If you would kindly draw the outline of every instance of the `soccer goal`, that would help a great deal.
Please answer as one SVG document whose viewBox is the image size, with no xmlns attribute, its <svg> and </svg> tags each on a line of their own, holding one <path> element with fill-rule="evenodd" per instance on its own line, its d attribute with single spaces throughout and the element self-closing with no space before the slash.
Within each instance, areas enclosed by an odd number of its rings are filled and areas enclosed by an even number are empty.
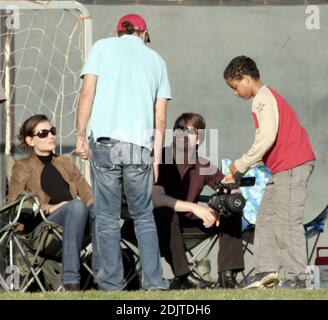
<svg viewBox="0 0 328 320">
<path fill-rule="evenodd" d="M 79 76 L 81 70 L 92 43 L 92 22 L 87 10 L 80 2 L 72 1 L 0 1 L 0 40 L 1 44 L 0 59 L 0 80 L 5 90 L 7 101 L 1 109 L 2 132 L 1 133 L 2 157 L 1 170 L 5 173 L 5 156 L 11 155 L 16 152 L 15 143 L 15 135 L 25 119 L 32 115 L 39 113 L 46 114 L 57 128 L 58 153 L 64 153 L 73 152 L 75 145 L 74 131 L 75 111 L 81 82 Z M 4 189 L 2 184 L 1 192 Z"/>
</svg>

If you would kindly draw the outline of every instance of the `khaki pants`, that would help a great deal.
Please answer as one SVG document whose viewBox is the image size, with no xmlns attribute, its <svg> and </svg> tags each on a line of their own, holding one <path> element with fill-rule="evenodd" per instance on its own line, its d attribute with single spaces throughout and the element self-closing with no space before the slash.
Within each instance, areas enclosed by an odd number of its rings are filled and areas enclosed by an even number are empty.
<svg viewBox="0 0 328 320">
<path fill-rule="evenodd" d="M 308 180 L 314 168 L 315 161 L 311 161 L 294 168 L 277 173 L 272 178 L 267 184 L 257 217 L 255 234 L 254 253 L 256 272 L 278 271 L 280 267 L 284 268 L 286 278 L 291 279 L 297 275 L 301 278 L 305 278 L 305 272 L 307 263 L 306 258 L 306 249 L 303 222 L 303 216 L 307 185 Z"/>
</svg>

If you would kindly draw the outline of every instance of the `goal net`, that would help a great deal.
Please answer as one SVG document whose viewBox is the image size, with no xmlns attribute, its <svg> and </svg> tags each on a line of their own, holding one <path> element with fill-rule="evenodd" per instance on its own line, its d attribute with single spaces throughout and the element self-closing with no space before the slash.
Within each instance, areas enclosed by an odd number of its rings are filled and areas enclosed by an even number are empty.
<svg viewBox="0 0 328 320">
<path fill-rule="evenodd" d="M 5 89 L 7 98 L 5 119 L 6 123 L 5 141 L 6 147 L 6 155 L 10 154 L 10 150 L 17 132 L 23 121 L 30 116 L 39 113 L 45 113 L 57 128 L 58 134 L 59 153 L 70 152 L 74 146 L 73 134 L 75 115 L 75 110 L 81 82 L 79 76 L 82 67 L 91 44 L 91 20 L 85 7 L 74 1 L 0 1 L 1 43 L 0 62 L 1 60 L 0 79 Z"/>
<path fill-rule="evenodd" d="M 57 128 L 58 153 L 65 153 L 72 152 L 75 147 L 74 131 L 75 111 L 81 82 L 79 76 L 92 42 L 92 29 L 91 20 L 85 7 L 76 1 L 7 1 L 0 1 L 0 40 L 1 44 L 0 57 L 0 81 L 5 90 L 7 101 L 1 109 L 2 132 L 1 141 L 5 147 L 1 152 L 8 156 L 20 151 L 15 148 L 17 132 L 24 120 L 33 115 L 39 113 L 46 114 Z M 2 163 L 2 173 L 4 168 Z"/>
</svg>

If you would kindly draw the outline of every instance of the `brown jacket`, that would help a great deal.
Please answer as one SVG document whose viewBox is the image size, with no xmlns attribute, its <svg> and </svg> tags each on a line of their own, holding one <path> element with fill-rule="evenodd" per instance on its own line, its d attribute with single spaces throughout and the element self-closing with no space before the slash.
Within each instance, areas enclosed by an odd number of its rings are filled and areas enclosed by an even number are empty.
<svg viewBox="0 0 328 320">
<path fill-rule="evenodd" d="M 49 196 L 41 189 L 41 175 L 44 165 L 38 158 L 36 154 L 33 151 L 30 156 L 26 159 L 16 161 L 12 173 L 9 185 L 9 193 L 7 203 L 10 203 L 16 200 L 17 196 L 21 193 L 26 192 L 35 192 L 38 194 L 42 209 L 45 213 L 49 213 L 49 210 L 52 205 L 49 204 L 50 200 Z M 93 201 L 91 188 L 78 169 L 70 155 L 53 156 L 52 163 L 60 173 L 69 186 L 69 189 L 73 199 L 80 197 L 86 205 L 90 205 Z"/>
</svg>

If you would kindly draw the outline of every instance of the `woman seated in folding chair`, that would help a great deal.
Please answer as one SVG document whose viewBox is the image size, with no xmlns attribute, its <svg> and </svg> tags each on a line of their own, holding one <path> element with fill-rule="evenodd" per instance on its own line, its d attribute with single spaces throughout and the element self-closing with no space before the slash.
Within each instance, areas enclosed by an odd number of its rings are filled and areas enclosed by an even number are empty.
<svg viewBox="0 0 328 320">
<path fill-rule="evenodd" d="M 205 128 L 205 121 L 201 115 L 193 113 L 185 113 L 177 118 L 174 127 L 173 145 L 163 149 L 162 162 L 159 166 L 159 178 L 153 189 L 153 203 L 155 208 L 154 212 L 158 233 L 161 252 L 171 266 L 176 278 L 171 287 L 173 289 L 206 288 L 235 288 L 237 284 L 235 279 L 237 272 L 244 270 L 244 264 L 241 233 L 241 215 L 227 218 L 221 215 L 219 223 L 216 213 L 211 209 L 196 204 L 203 189 L 207 185 L 213 188 L 216 182 L 221 181 L 224 177 L 220 170 L 209 164 L 204 164 L 204 159 L 198 157 L 198 146 L 203 140 L 202 132 Z M 218 280 L 216 284 L 207 283 L 196 277 L 190 270 L 184 247 L 182 232 L 192 228 L 220 235 L 219 239 L 218 268 Z M 191 219 L 196 216 L 200 219 Z"/>
<path fill-rule="evenodd" d="M 25 121 L 20 129 L 18 137 L 22 149 L 30 153 L 29 157 L 25 159 L 16 161 L 12 173 L 9 185 L 8 203 L 16 200 L 17 196 L 24 192 L 35 192 L 38 194 L 42 209 L 47 216 L 47 219 L 63 227 L 62 279 L 62 283 L 65 290 L 72 291 L 80 290 L 80 254 L 84 238 L 85 230 L 88 220 L 92 226 L 94 220 L 93 211 L 93 205 L 92 192 L 91 188 L 82 175 L 70 156 L 57 156 L 53 152 L 56 147 L 56 128 L 52 126 L 48 118 L 44 115 L 34 115 Z M 33 232 L 39 231 L 37 226 Z"/>
</svg>

